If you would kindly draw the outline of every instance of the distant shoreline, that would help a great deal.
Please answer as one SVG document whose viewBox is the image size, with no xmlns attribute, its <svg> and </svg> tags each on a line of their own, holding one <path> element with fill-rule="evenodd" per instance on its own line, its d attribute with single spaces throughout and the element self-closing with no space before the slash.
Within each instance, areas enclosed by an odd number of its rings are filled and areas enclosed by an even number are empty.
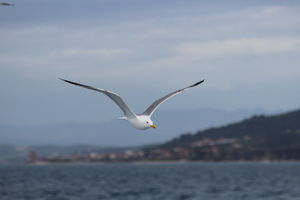
<svg viewBox="0 0 300 200">
<path fill-rule="evenodd" d="M 244 160 L 238 161 L 187 161 L 183 160 L 181 161 L 143 161 L 123 162 L 49 162 L 39 161 L 35 163 L 25 163 L 25 165 L 41 165 L 39 166 L 46 165 L 74 165 L 72 164 L 79 165 L 95 165 L 100 164 L 98 165 L 115 164 L 131 164 L 135 165 L 144 164 L 170 164 L 183 164 L 200 163 L 204 163 L 202 164 L 209 163 L 216 163 L 214 164 L 223 163 L 233 163 L 237 164 L 248 163 L 262 163 L 266 164 L 271 163 L 269 164 L 276 163 L 296 163 L 300 162 L 299 160 L 267 160 L 247 161 L 242 161 Z"/>
</svg>

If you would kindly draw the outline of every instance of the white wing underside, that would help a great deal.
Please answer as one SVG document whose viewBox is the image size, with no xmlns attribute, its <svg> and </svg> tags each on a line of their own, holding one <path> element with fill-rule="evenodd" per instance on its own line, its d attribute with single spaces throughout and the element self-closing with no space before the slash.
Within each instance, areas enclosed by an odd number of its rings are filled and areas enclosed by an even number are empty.
<svg viewBox="0 0 300 200">
<path fill-rule="evenodd" d="M 116 103 L 124 113 L 125 117 L 130 118 L 134 118 L 137 116 L 136 115 L 132 110 L 124 101 L 119 95 L 113 92 L 106 90 L 78 83 L 70 81 L 63 79 L 59 79 L 61 80 L 74 85 L 82 87 L 88 89 L 94 90 L 98 92 L 102 93 L 106 95 Z M 167 100 L 181 93 L 186 90 L 196 86 L 204 82 L 204 80 L 203 80 L 194 84 L 179 90 L 174 91 L 159 99 L 154 102 L 144 111 L 143 115 L 145 115 L 151 117 L 151 116 L 158 107 L 161 104 Z"/>
<path fill-rule="evenodd" d="M 123 112 L 125 116 L 125 117 L 129 118 L 133 118 L 137 116 L 136 115 L 132 110 L 123 100 L 119 95 L 110 91 L 98 88 L 95 88 L 91 86 L 85 85 L 70 81 L 62 79 L 60 79 L 68 83 L 78 86 L 88 89 L 94 90 L 98 92 L 102 93 L 106 95 L 116 103 L 120 108 Z"/>
<path fill-rule="evenodd" d="M 151 116 L 158 107 L 161 104 L 167 100 L 183 92 L 184 91 L 196 86 L 204 82 L 204 80 L 203 80 L 201 81 L 200 81 L 194 84 L 176 91 L 172 92 L 161 98 L 152 103 L 144 112 L 143 114 L 149 116 Z"/>
</svg>

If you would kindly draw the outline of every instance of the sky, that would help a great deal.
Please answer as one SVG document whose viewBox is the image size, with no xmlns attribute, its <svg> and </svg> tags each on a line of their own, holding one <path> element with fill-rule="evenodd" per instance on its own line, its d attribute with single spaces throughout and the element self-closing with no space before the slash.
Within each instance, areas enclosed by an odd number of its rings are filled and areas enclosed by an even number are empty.
<svg viewBox="0 0 300 200">
<path fill-rule="evenodd" d="M 103 95 L 67 84 L 59 80 L 58 77 L 113 91 L 121 95 L 124 99 L 137 113 L 141 113 L 153 101 L 169 92 L 186 86 L 200 80 L 205 79 L 205 84 L 181 94 L 161 105 L 160 110 L 188 110 L 202 108 L 214 108 L 226 110 L 263 108 L 269 110 L 291 110 L 300 108 L 300 1 L 253 0 L 249 1 L 160 0 L 92 0 L 88 1 L 68 0 L 13 0 L 14 6 L 0 6 L 0 124 L 21 125 L 35 125 L 74 122 L 95 122 L 108 120 L 122 116 L 121 111 L 112 101 Z"/>
</svg>

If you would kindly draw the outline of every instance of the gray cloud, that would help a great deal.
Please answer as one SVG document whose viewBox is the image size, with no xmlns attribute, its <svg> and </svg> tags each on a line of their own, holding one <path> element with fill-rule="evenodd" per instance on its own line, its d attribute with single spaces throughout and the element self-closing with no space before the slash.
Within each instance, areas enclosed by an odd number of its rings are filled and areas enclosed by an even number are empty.
<svg viewBox="0 0 300 200">
<path fill-rule="evenodd" d="M 70 2 L 46 1 L 44 5 L 38 1 L 16 2 L 15 10 L 7 9 L 0 13 L 0 18 L 3 25 L 0 29 L 1 42 L 0 51 L 0 77 L 8 88 L 2 84 L 0 91 L 6 96 L 0 100 L 1 109 L 7 111 L 1 113 L 0 118 L 3 122 L 18 123 L 16 115 L 24 116 L 35 107 L 24 106 L 22 99 L 33 102 L 39 109 L 43 108 L 45 114 L 50 110 L 42 107 L 44 103 L 51 107 L 51 112 L 55 112 L 55 105 L 50 101 L 58 103 L 57 97 L 59 93 L 61 103 L 76 107 L 76 102 L 68 102 L 70 93 L 77 91 L 57 83 L 57 77 L 63 77 L 103 87 L 123 94 L 128 101 L 139 109 L 144 109 L 143 101 L 149 102 L 168 91 L 205 77 L 207 82 L 200 92 L 187 94 L 189 98 L 169 102 L 161 109 L 172 109 L 179 105 L 183 108 L 214 107 L 233 109 L 239 107 L 264 107 L 277 110 L 281 105 L 275 103 L 269 104 L 278 93 L 285 92 L 289 99 L 279 96 L 286 108 L 300 106 L 291 99 L 299 98 L 299 94 L 288 89 L 300 84 L 299 80 L 300 72 L 298 65 L 300 58 L 299 54 L 300 32 L 300 5 L 289 2 L 281 3 L 274 1 L 252 1 L 251 5 L 246 3 L 237 5 L 232 1 L 226 4 L 222 2 L 218 4 L 190 1 L 184 4 L 179 1 L 154 2 L 129 0 L 124 2 L 118 1 L 93 1 L 89 4 L 77 1 L 70 5 Z M 255 95 L 261 95 L 263 90 L 269 91 L 273 96 L 262 96 L 254 105 L 252 100 L 232 95 L 235 94 L 244 94 L 243 87 Z M 109 119 L 115 115 L 114 111 L 110 113 L 110 104 L 103 111 L 101 119 Z M 77 120 L 79 116 L 63 114 L 60 121 Z M 226 101 L 215 102 L 216 94 L 222 95 Z M 80 120 L 87 119 L 92 120 L 98 113 L 93 113 L 89 119 L 85 114 Z M 278 79 L 285 82 L 285 88 L 278 87 Z M 42 102 L 35 99 L 38 92 L 44 97 Z M 30 116 L 27 121 L 34 121 L 38 117 Z M 97 97 L 91 104 L 99 104 Z M 46 116 L 45 121 L 55 120 Z M 45 87 L 50 92 L 40 91 Z M 79 108 L 78 112 L 84 112 L 84 108 Z M 83 92 L 78 95 L 88 95 Z M 69 93 L 63 93 L 70 89 Z M 65 109 L 60 107 L 61 112 Z"/>
</svg>

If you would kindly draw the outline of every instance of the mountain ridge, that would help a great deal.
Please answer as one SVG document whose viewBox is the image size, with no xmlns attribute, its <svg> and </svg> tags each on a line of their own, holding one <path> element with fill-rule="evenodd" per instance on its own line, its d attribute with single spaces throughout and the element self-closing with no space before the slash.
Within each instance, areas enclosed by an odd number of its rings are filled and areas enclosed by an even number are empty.
<svg viewBox="0 0 300 200">
<path fill-rule="evenodd" d="M 214 127 L 203 130 L 198 131 L 192 135 L 182 135 L 179 137 L 184 137 L 186 141 L 192 141 L 196 139 L 205 137 L 207 136 L 211 138 L 220 137 L 234 137 L 236 138 L 245 136 L 245 134 L 240 134 L 245 131 L 250 134 L 249 130 L 246 130 L 250 128 L 256 134 L 251 134 L 253 137 L 258 135 L 266 137 L 270 135 L 270 131 L 274 132 L 278 134 L 284 132 L 283 128 L 288 133 L 290 129 L 292 130 L 296 129 L 295 131 L 300 134 L 300 109 L 298 110 L 292 111 L 281 114 L 272 115 L 268 116 L 262 115 L 256 115 L 238 122 L 232 123 L 222 126 L 218 127 Z M 174 141 L 179 138 L 176 138 L 164 144 L 165 145 L 170 145 Z M 266 126 L 262 129 L 266 129 L 265 132 L 259 129 L 263 126 Z M 191 136 L 190 138 L 187 136 Z"/>
<path fill-rule="evenodd" d="M 200 131 L 193 134 L 184 134 L 165 143 L 153 148 L 144 149 L 147 160 L 180 160 L 223 161 L 235 161 L 239 160 L 246 161 L 260 161 L 266 160 L 270 161 L 279 160 L 300 160 L 300 110 L 296 110 L 289 112 L 269 116 L 259 115 L 237 122 L 215 128 L 211 128 Z"/>
</svg>

